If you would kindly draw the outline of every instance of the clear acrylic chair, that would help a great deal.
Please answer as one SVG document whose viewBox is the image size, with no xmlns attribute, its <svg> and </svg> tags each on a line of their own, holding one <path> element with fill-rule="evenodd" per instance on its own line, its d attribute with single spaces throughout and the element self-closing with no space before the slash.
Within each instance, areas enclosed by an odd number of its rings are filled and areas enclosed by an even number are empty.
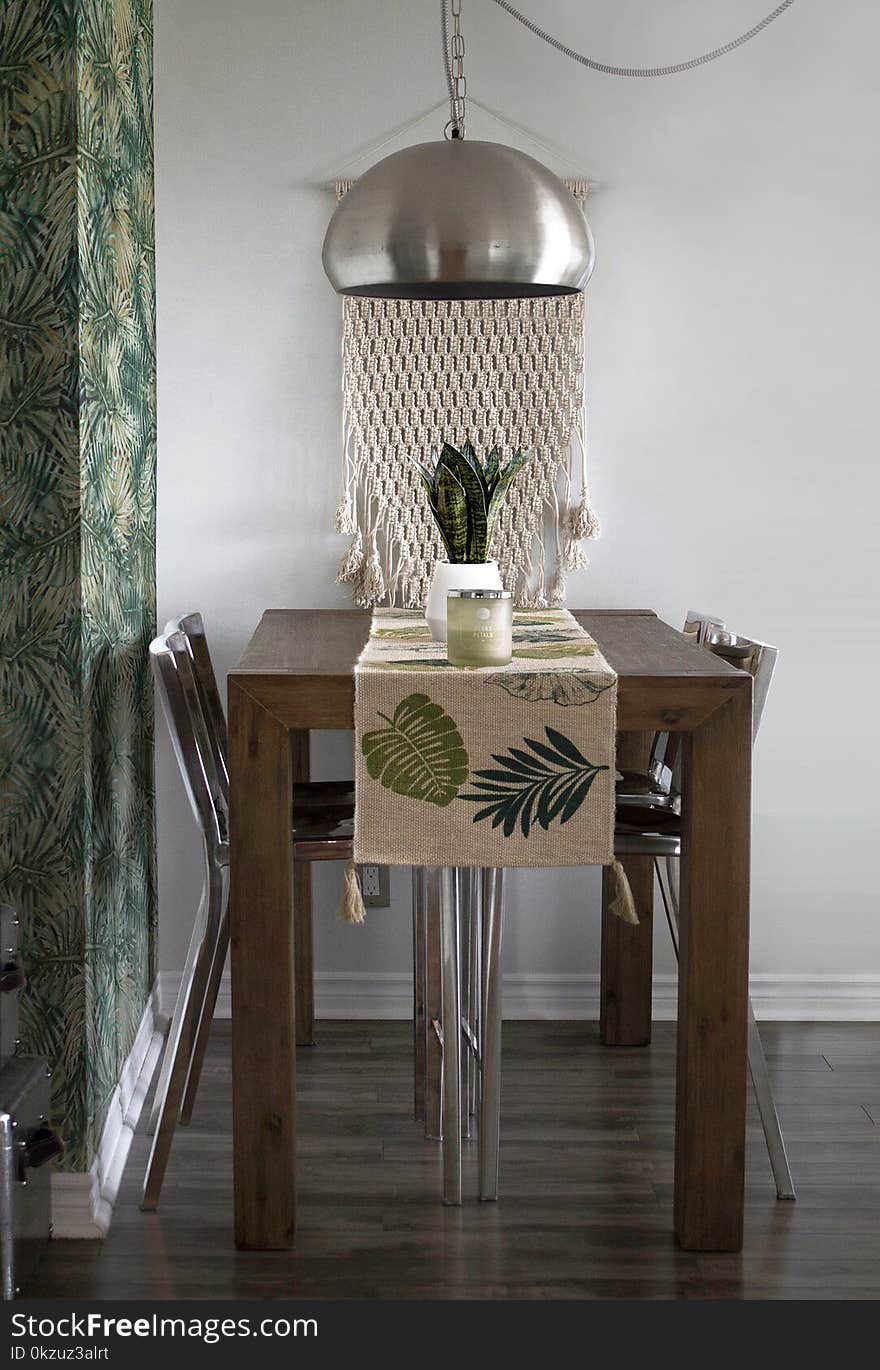
<svg viewBox="0 0 880 1370">
<path fill-rule="evenodd" d="M 191 1117 L 229 943 L 228 876 L 228 770 L 224 719 L 217 695 L 217 709 L 211 722 L 210 685 L 214 677 L 202 629 L 202 673 L 197 669 L 199 633 L 180 630 L 160 635 L 149 646 L 153 669 L 183 781 L 201 833 L 204 861 L 204 888 L 159 1073 L 151 1118 L 153 1140 L 145 1178 L 141 1207 L 149 1211 L 157 1206 L 176 1124 Z M 354 796 L 351 782 L 317 782 L 294 786 L 292 798 L 292 842 L 294 873 L 313 860 L 347 860 L 351 858 Z M 192 627 L 196 614 L 178 622 Z M 294 891 L 303 884 L 294 879 Z"/>
</svg>

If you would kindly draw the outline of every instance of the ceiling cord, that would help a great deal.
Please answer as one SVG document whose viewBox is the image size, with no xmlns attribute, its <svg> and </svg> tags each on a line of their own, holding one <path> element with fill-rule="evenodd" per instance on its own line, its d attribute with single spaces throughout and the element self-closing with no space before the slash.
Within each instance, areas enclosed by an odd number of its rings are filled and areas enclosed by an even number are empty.
<svg viewBox="0 0 880 1370">
<path fill-rule="evenodd" d="M 493 1 L 536 36 L 542 39 L 564 55 L 590 69 L 606 75 L 641 78 L 666 76 L 692 70 L 727 54 L 756 36 L 793 4 L 795 0 L 784 0 L 772 11 L 745 33 L 723 45 L 695 58 L 671 65 L 649 68 L 625 67 L 602 63 L 578 53 L 554 37 L 524 15 L 506 0 Z M 448 48 L 444 43 L 444 51 L 448 57 Z M 443 6 L 445 17 L 445 0 Z"/>
</svg>

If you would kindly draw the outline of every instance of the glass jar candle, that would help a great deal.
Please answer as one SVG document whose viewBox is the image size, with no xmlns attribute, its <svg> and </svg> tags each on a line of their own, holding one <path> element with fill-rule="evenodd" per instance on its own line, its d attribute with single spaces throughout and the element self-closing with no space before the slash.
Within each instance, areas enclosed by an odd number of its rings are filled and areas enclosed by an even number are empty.
<svg viewBox="0 0 880 1370">
<path fill-rule="evenodd" d="M 451 665 L 466 667 L 496 667 L 506 665 L 512 659 L 512 620 L 513 602 L 511 592 L 497 589 L 451 589 L 447 597 L 447 659 Z"/>
</svg>

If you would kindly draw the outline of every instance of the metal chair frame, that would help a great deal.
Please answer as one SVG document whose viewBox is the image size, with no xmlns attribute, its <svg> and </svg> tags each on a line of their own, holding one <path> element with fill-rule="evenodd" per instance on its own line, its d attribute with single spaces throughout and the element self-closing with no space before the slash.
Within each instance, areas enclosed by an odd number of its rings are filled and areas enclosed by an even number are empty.
<svg viewBox="0 0 880 1370">
<path fill-rule="evenodd" d="M 177 1121 L 187 1090 L 218 949 L 224 939 L 228 946 L 228 831 L 219 780 L 212 759 L 208 735 L 184 635 L 177 633 L 156 638 L 150 645 L 151 663 L 187 794 L 201 832 L 204 861 L 204 884 L 186 963 L 170 1025 L 154 1099 L 152 1116 L 153 1138 L 144 1183 L 141 1208 L 152 1211 L 157 1205 Z"/>
<path fill-rule="evenodd" d="M 478 1118 L 480 1199 L 492 1202 L 498 1198 L 502 1005 L 501 958 L 504 871 L 497 868 L 444 868 L 413 871 L 416 1096 L 416 1115 L 424 1120 L 426 1137 L 442 1141 L 443 1202 L 454 1206 L 462 1203 L 462 1141 L 473 1138 L 472 1119 Z M 458 1031 L 447 1031 L 446 1024 L 457 1024 Z"/>
<path fill-rule="evenodd" d="M 680 919 L 679 876 L 680 838 L 677 831 L 663 833 L 663 823 L 669 814 L 673 828 L 680 813 L 681 752 L 675 734 L 656 734 L 649 764 L 649 776 L 666 794 L 653 803 L 631 786 L 617 796 L 619 827 L 614 839 L 617 854 L 653 856 L 656 877 L 675 955 L 678 961 Z M 689 610 L 683 632 L 701 646 L 753 675 L 753 744 L 758 733 L 778 656 L 777 647 L 729 632 L 722 618 Z M 748 1003 L 748 1064 L 779 1200 L 795 1200 L 796 1193 L 769 1077 L 769 1073 L 751 998 Z M 649 829 L 653 818 L 660 831 L 627 831 L 627 824 L 619 824 L 630 812 L 635 817 L 640 805 L 636 826 Z"/>
<path fill-rule="evenodd" d="M 205 882 L 161 1064 L 150 1119 L 153 1140 L 145 1178 L 141 1207 L 148 1211 L 157 1207 L 175 1127 L 190 1122 L 230 940 L 228 897 L 228 837 L 229 785 L 226 723 L 200 614 L 191 614 L 167 624 L 166 632 L 150 643 L 151 662 L 185 788 L 202 835 L 205 870 Z M 350 784 L 333 782 L 292 787 L 292 838 L 294 863 L 349 859 L 352 852 L 351 819 L 353 796 Z M 316 831 L 308 827 L 308 819 L 323 816 Z"/>
</svg>

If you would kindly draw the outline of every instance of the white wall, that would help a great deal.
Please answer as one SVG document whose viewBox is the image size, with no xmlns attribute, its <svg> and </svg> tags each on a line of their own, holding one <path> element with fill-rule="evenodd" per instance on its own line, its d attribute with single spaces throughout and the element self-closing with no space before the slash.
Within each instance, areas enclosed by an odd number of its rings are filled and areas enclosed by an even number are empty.
<svg viewBox="0 0 880 1370">
<path fill-rule="evenodd" d="M 606 530 L 589 571 L 569 580 L 571 605 L 652 606 L 675 623 L 692 603 L 781 646 L 781 659 L 756 759 L 752 970 L 769 975 L 880 975 L 875 849 L 878 836 L 878 478 L 875 452 L 878 289 L 877 248 L 880 11 L 871 0 L 840 6 L 803 0 L 747 48 L 693 73 L 659 81 L 616 80 L 589 73 L 546 48 L 486 0 L 471 0 L 464 12 L 470 91 L 564 148 L 602 187 L 590 209 L 600 260 L 589 290 L 589 400 L 593 493 Z M 343 543 L 332 531 L 339 463 L 338 306 L 320 268 L 321 235 L 332 204 L 314 180 L 443 95 L 436 0 L 186 0 L 155 0 L 159 393 L 159 615 L 201 608 L 223 672 L 234 662 L 265 606 L 343 606 L 347 597 L 333 579 Z M 549 0 L 524 6 L 573 45 L 609 61 L 661 63 L 704 51 L 754 23 L 771 0 Z M 506 964 L 512 972 L 593 973 L 598 969 L 597 873 L 539 873 L 513 881 Z M 180 967 L 199 885 L 196 836 L 162 735 L 158 766 L 162 968 Z M 317 966 L 324 970 L 405 971 L 410 961 L 407 882 L 396 874 L 394 908 L 355 932 L 332 919 L 338 874 L 324 867 L 317 874 Z M 324 775 L 350 774 L 350 741 L 322 736 L 315 751 Z M 672 968 L 663 944 L 657 969 Z"/>
</svg>

